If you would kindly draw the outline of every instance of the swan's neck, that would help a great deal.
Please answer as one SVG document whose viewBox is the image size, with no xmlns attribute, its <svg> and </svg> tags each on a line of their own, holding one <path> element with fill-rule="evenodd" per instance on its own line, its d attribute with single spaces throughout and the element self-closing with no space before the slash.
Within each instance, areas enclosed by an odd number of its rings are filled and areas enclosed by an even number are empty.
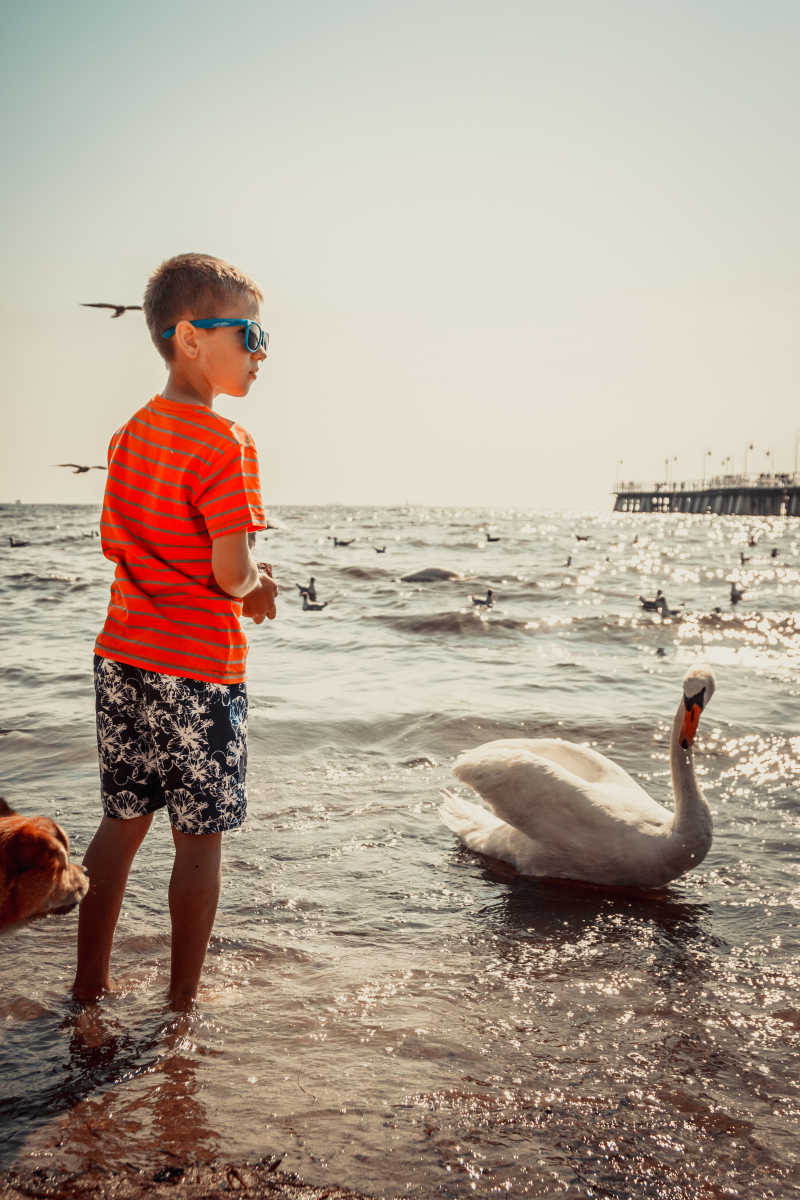
<svg viewBox="0 0 800 1200">
<path fill-rule="evenodd" d="M 685 710 L 681 700 L 673 722 L 670 749 L 670 754 L 675 810 L 672 832 L 687 843 L 692 845 L 692 853 L 696 854 L 695 844 L 703 849 L 697 861 L 704 857 L 711 842 L 712 823 L 710 810 L 698 786 L 695 778 L 692 747 L 684 748 L 680 743 L 680 736 Z"/>
</svg>

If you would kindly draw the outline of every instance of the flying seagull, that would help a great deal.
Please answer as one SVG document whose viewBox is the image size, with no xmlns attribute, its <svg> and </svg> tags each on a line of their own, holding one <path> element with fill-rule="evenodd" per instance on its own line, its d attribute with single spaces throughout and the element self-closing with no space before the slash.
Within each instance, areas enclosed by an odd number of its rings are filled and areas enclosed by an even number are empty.
<svg viewBox="0 0 800 1200">
<path fill-rule="evenodd" d="M 104 465 L 86 465 L 71 463 L 64 463 L 60 464 L 54 464 L 59 467 L 69 467 L 73 468 L 73 474 L 85 473 L 92 469 L 100 469 L 105 470 L 108 468 Z"/>
<path fill-rule="evenodd" d="M 121 317 L 125 311 L 142 310 L 142 305 L 126 305 L 98 302 L 82 302 L 82 306 L 88 307 L 105 308 L 114 310 L 111 315 L 112 319 Z"/>
</svg>

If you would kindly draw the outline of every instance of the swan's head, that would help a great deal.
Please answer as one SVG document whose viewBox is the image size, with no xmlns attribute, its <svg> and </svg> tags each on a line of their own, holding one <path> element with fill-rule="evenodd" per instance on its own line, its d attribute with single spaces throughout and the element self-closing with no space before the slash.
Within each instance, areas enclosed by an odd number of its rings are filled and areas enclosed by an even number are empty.
<svg viewBox="0 0 800 1200">
<path fill-rule="evenodd" d="M 705 664 L 695 664 L 686 675 L 683 682 L 683 698 L 684 714 L 678 742 L 686 751 L 692 746 L 696 733 L 701 713 L 710 700 L 715 689 L 715 679 L 710 667 Z"/>
</svg>

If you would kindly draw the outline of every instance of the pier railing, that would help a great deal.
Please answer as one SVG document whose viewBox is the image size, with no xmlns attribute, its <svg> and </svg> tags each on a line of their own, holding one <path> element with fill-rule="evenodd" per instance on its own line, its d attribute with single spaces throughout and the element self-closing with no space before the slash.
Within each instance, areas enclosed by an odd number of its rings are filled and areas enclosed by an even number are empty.
<svg viewBox="0 0 800 1200">
<path fill-rule="evenodd" d="M 686 480 L 620 481 L 615 485 L 614 493 L 625 492 L 692 492 L 722 488 L 775 488 L 800 486 L 800 473 L 762 473 L 758 474 L 729 474 L 709 476 L 703 479 Z"/>
<path fill-rule="evenodd" d="M 754 475 L 726 474 L 711 476 L 701 480 L 665 480 L 648 483 L 636 482 L 618 482 L 614 490 L 615 499 L 614 510 L 622 512 L 665 512 L 800 516 L 800 473 L 781 473 L 773 472 Z"/>
</svg>

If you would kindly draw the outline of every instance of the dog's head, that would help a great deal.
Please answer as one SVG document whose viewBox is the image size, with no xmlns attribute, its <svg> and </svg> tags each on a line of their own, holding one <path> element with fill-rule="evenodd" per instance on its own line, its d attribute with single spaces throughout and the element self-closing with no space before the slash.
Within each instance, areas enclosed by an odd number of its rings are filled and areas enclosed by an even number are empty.
<svg viewBox="0 0 800 1200">
<path fill-rule="evenodd" d="M 4 800 L 0 800 L 0 929 L 47 913 L 68 911 L 82 900 L 89 888 L 88 876 L 82 866 L 69 861 L 69 839 L 57 823 L 46 817 L 25 817 L 13 811 Z"/>
</svg>

